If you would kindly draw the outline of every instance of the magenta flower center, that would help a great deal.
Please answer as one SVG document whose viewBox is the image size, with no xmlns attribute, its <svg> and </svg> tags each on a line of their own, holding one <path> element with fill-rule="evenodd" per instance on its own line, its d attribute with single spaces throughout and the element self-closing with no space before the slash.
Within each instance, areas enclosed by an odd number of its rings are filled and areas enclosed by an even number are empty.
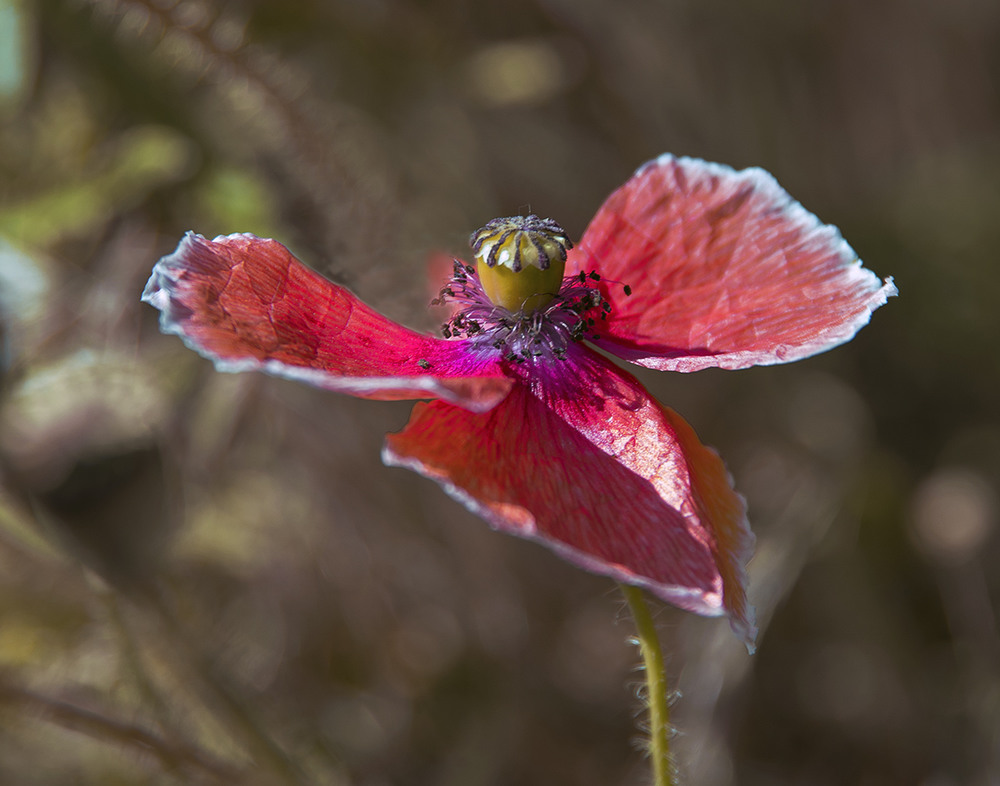
<svg viewBox="0 0 1000 786">
<path fill-rule="evenodd" d="M 596 272 L 563 278 L 557 292 L 543 308 L 513 311 L 493 302 L 484 290 L 475 268 L 455 260 L 452 280 L 442 290 L 435 304 L 452 301 L 460 306 L 454 316 L 441 327 L 444 338 L 463 338 L 474 352 L 497 354 L 512 362 L 542 362 L 565 359 L 567 348 L 572 342 L 599 338 L 596 325 L 611 312 L 611 305 L 591 283 L 601 280 Z"/>
</svg>

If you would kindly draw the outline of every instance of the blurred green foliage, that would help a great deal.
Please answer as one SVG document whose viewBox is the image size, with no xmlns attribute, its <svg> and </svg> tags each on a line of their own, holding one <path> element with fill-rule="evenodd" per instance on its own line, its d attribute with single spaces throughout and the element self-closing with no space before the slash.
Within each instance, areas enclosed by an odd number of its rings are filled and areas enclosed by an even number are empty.
<svg viewBox="0 0 1000 786">
<path fill-rule="evenodd" d="M 759 543 L 750 592 L 765 626 L 757 655 L 749 658 L 723 624 L 663 608 L 659 616 L 677 700 L 679 761 L 691 784 L 995 784 L 1000 778 L 1000 538 L 999 308 L 1000 186 L 1000 5 L 976 0 L 917 4 L 894 0 L 704 2 L 699 0 L 509 0 L 498 4 L 437 0 L 179 0 L 0 0 L 0 474 L 0 783 L 640 784 L 647 766 L 635 748 L 635 655 L 614 589 L 532 545 L 497 536 L 425 481 L 379 465 L 380 435 L 405 423 L 407 405 L 356 401 L 265 378 L 224 376 L 157 329 L 155 313 L 137 300 L 152 266 L 189 228 L 209 236 L 245 230 L 277 238 L 387 314 L 429 328 L 427 255 L 441 249 L 461 255 L 470 230 L 525 208 L 557 219 L 577 238 L 603 198 L 640 163 L 664 151 L 768 169 L 808 208 L 839 227 L 872 270 L 895 277 L 901 292 L 848 347 L 793 366 L 686 376 L 642 373 L 642 380 L 722 451 L 748 500 Z"/>
</svg>

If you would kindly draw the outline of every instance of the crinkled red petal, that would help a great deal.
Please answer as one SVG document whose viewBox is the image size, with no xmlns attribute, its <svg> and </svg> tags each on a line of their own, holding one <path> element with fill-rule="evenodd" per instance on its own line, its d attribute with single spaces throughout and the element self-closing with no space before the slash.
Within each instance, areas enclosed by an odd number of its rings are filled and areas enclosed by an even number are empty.
<svg viewBox="0 0 1000 786">
<path fill-rule="evenodd" d="M 745 564 L 753 547 L 743 499 L 735 492 L 719 455 L 702 445 L 681 417 L 657 403 L 636 379 L 597 354 L 575 344 L 555 379 L 525 376 L 504 401 L 489 412 L 472 413 L 441 402 L 417 405 L 404 431 L 388 436 L 384 454 L 385 463 L 408 467 L 432 479 L 499 530 L 544 543 L 566 559 L 586 569 L 647 588 L 673 605 L 704 615 L 729 614 L 734 631 L 749 643 L 755 634 L 752 611 L 747 602 Z"/>
<path fill-rule="evenodd" d="M 634 363 L 662 370 L 693 371 L 708 367 L 736 368 L 797 360 L 846 342 L 869 321 L 871 313 L 897 291 L 889 278 L 884 282 L 864 267 L 834 226 L 825 225 L 795 201 L 762 169 L 736 171 L 723 165 L 665 155 L 641 167 L 632 178 L 611 195 L 595 216 L 568 262 L 568 273 L 598 271 L 606 280 L 600 286 L 614 308 L 606 325 L 602 325 L 600 346 Z M 632 296 L 626 296 L 620 283 L 630 285 Z"/>
<path fill-rule="evenodd" d="M 281 243 L 243 233 L 209 240 L 188 232 L 174 253 L 157 262 L 142 298 L 161 311 L 161 331 L 179 335 L 188 346 L 214 361 L 221 371 L 258 370 L 366 398 L 389 399 L 438 397 L 477 411 L 488 409 L 504 398 L 512 384 L 495 363 L 468 353 L 462 341 L 447 341 L 416 333 L 378 314 L 349 292 L 301 264 Z"/>
</svg>

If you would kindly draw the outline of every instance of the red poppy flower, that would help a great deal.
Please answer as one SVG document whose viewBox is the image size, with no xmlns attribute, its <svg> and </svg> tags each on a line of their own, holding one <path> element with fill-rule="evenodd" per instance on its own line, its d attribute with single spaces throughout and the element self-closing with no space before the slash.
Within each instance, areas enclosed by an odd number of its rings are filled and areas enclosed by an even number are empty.
<svg viewBox="0 0 1000 786">
<path fill-rule="evenodd" d="M 441 297 L 454 308 L 441 339 L 412 331 L 378 314 L 346 290 L 305 267 L 277 242 L 241 233 L 209 240 L 190 232 L 155 268 L 142 298 L 161 311 L 161 330 L 174 333 L 224 371 L 258 370 L 362 397 L 434 399 L 416 405 L 406 428 L 388 436 L 382 458 L 428 476 L 498 530 L 539 541 L 578 566 L 646 589 L 676 606 L 704 615 L 727 614 L 736 633 L 749 644 L 756 631 L 747 598 L 745 566 L 753 544 L 742 497 L 735 492 L 721 460 L 677 414 L 659 404 L 637 380 L 588 345 L 649 368 L 690 372 L 711 366 L 732 369 L 801 359 L 849 340 L 896 289 L 864 268 L 837 230 L 808 213 L 759 168 L 738 172 L 724 166 L 666 155 L 641 167 L 600 209 L 575 249 L 556 222 L 531 216 L 495 220 L 472 236 L 476 267 L 458 261 Z"/>
</svg>

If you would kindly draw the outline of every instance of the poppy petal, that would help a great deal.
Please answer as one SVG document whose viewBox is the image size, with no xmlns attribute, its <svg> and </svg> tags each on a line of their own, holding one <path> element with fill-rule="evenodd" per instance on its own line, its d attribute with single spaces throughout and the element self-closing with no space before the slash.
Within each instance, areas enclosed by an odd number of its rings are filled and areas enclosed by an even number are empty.
<svg viewBox="0 0 1000 786">
<path fill-rule="evenodd" d="M 506 395 L 512 383 L 494 362 L 468 354 L 461 341 L 447 341 L 416 333 L 378 314 L 349 292 L 306 267 L 278 242 L 246 234 L 220 236 L 211 241 L 189 231 L 174 252 L 157 262 L 142 298 L 161 311 L 160 330 L 179 335 L 188 346 L 213 361 L 220 371 L 234 372 L 256 370 L 367 398 L 390 399 L 439 397 L 478 412 L 492 407 Z"/>
<path fill-rule="evenodd" d="M 882 283 L 860 260 L 835 227 L 825 225 L 789 196 L 770 174 L 759 168 L 736 171 L 723 165 L 665 155 L 644 165 L 603 204 L 570 256 L 567 269 L 570 274 L 597 270 L 604 279 L 600 286 L 613 307 L 598 345 L 625 359 L 659 370 L 696 371 L 710 366 L 729 369 L 793 361 L 827 350 L 848 340 L 869 321 L 871 313 L 897 291 L 890 278 Z M 622 284 L 629 284 L 632 295 L 627 297 Z"/>
<path fill-rule="evenodd" d="M 442 402 L 418 403 L 405 430 L 388 436 L 382 457 L 387 464 L 407 467 L 441 484 L 446 491 L 499 530 L 541 542 L 572 563 L 590 571 L 644 587 L 675 606 L 704 615 L 729 614 L 733 630 L 749 644 L 755 635 L 752 608 L 747 604 L 745 564 L 753 547 L 742 498 L 734 491 L 720 456 L 700 443 L 691 428 L 679 416 L 658 404 L 636 379 L 593 352 L 576 344 L 554 378 L 525 377 L 497 407 L 485 413 L 471 413 Z"/>
</svg>

